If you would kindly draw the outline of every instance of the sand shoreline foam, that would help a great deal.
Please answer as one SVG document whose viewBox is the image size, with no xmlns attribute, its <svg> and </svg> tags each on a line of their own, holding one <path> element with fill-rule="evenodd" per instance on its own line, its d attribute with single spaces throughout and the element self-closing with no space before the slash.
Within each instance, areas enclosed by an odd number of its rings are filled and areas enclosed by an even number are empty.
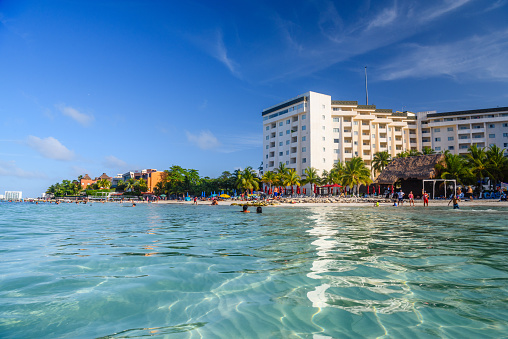
<svg viewBox="0 0 508 339">
<path fill-rule="evenodd" d="M 291 200 L 295 202 L 279 202 L 273 205 L 268 205 L 263 207 L 358 207 L 373 206 L 374 202 L 372 201 L 364 201 L 360 199 L 350 199 L 337 202 L 303 202 L 303 199 L 299 198 L 295 198 L 291 199 L 287 198 L 286 200 Z M 471 201 L 467 200 L 463 200 L 458 204 L 462 207 L 484 206 L 485 207 L 508 207 L 508 202 L 496 200 L 485 200 L 475 200 Z M 245 201 L 236 200 L 232 201 L 219 201 L 218 206 L 230 206 L 234 204 L 240 205 L 247 204 L 249 205 L 259 203 L 259 201 Z M 159 204 L 194 205 L 193 201 L 162 200 L 154 203 Z M 431 200 L 429 203 L 429 207 L 436 206 L 447 206 L 450 200 L 437 200 Z M 415 208 L 423 207 L 423 200 L 415 200 Z M 393 202 L 384 202 L 380 202 L 380 207 L 388 206 L 392 207 Z M 211 201 L 198 201 L 198 205 L 211 205 Z M 399 208 L 407 208 L 411 207 L 407 201 Z M 324 197 L 323 200 L 327 200 Z M 450 203 L 450 208 L 452 207 Z"/>
</svg>

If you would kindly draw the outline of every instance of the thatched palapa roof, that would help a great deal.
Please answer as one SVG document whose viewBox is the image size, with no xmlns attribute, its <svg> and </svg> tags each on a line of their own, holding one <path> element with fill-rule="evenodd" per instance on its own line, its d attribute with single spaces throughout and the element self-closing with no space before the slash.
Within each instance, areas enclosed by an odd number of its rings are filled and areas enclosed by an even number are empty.
<svg viewBox="0 0 508 339">
<path fill-rule="evenodd" d="M 393 184 L 400 179 L 404 180 L 413 179 L 421 180 L 428 179 L 434 179 L 436 175 L 435 165 L 444 161 L 446 155 L 442 154 L 433 154 L 431 155 L 413 156 L 409 157 L 393 159 L 385 169 L 381 173 L 376 180 L 376 183 L 381 184 Z"/>
<path fill-rule="evenodd" d="M 88 174 L 84 174 L 86 175 L 82 177 L 82 180 L 92 180 Z"/>
</svg>

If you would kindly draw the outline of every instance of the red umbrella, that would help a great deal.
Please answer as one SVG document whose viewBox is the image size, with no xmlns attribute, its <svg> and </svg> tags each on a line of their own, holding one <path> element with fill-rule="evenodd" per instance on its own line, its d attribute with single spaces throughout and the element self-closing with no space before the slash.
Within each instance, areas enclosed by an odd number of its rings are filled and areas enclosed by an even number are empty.
<svg viewBox="0 0 508 339">
<path fill-rule="evenodd" d="M 367 186 L 367 193 L 370 194 L 370 186 Z"/>
<path fill-rule="evenodd" d="M 300 186 L 297 186 L 297 194 L 300 194 Z"/>
<path fill-rule="evenodd" d="M 393 184 L 391 187 L 391 192 L 393 195 L 394 189 Z"/>
<path fill-rule="evenodd" d="M 293 186 L 291 186 L 291 193 L 293 196 Z"/>
<path fill-rule="evenodd" d="M 380 196 L 380 186 L 378 186 L 378 193 Z"/>
<path fill-rule="evenodd" d="M 306 194 L 306 188 L 303 188 L 303 194 Z"/>
</svg>

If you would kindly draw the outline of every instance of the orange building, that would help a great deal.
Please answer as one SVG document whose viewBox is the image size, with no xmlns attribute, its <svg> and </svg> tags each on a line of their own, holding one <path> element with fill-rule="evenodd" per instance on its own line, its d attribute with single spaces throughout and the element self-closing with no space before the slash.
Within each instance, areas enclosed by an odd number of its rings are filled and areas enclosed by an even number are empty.
<svg viewBox="0 0 508 339">
<path fill-rule="evenodd" d="M 92 180 L 88 174 L 84 174 L 86 175 L 81 178 L 80 182 L 82 189 L 86 189 L 89 185 L 91 185 L 96 182 L 96 180 Z"/>
<path fill-rule="evenodd" d="M 154 189 L 157 184 L 158 183 L 163 180 L 165 173 L 164 171 L 160 172 L 154 171 L 152 171 L 148 173 L 147 181 L 148 191 L 149 192 L 153 193 Z"/>
</svg>

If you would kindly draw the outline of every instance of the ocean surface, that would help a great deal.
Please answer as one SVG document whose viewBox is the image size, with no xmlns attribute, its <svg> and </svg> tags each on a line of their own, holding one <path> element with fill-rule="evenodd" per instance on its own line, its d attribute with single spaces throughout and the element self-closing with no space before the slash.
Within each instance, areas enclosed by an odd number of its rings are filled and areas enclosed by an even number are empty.
<svg viewBox="0 0 508 339">
<path fill-rule="evenodd" d="M 508 335 L 508 208 L 470 208 L 461 205 L 461 210 L 439 207 L 312 207 L 264 208 L 263 213 L 240 214 L 241 207 L 141 204 L 135 207 L 115 203 L 86 205 L 62 204 L 0 203 L 0 338 L 397 338 L 500 338 Z"/>
</svg>

